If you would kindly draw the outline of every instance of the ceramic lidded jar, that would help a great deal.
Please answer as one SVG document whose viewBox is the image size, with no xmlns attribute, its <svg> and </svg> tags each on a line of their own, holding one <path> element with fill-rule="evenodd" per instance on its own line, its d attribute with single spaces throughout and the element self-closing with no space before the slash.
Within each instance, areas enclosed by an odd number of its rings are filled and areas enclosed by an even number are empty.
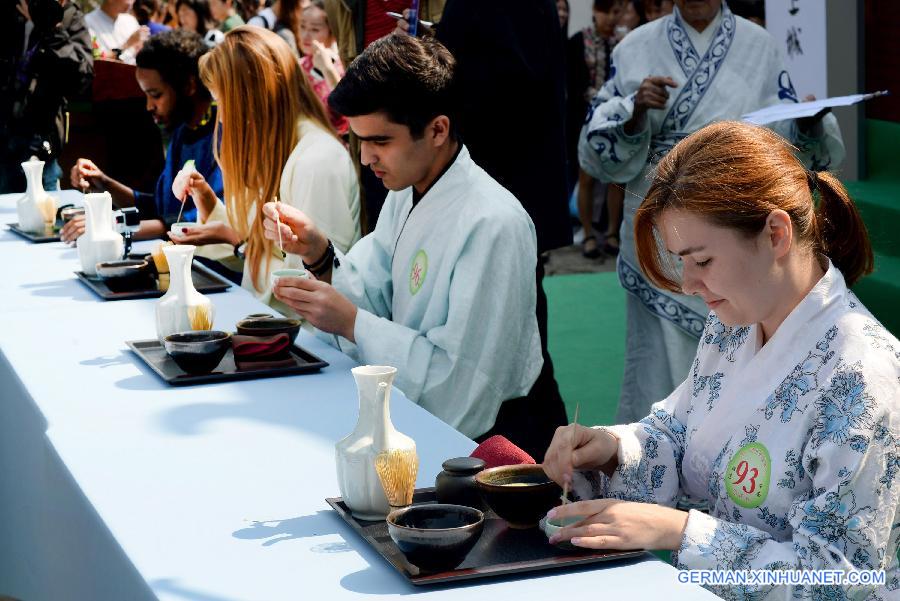
<svg viewBox="0 0 900 601">
<path fill-rule="evenodd" d="M 392 383 L 397 371 L 393 366 L 366 366 L 355 367 L 351 371 L 357 385 L 359 400 L 359 417 L 354 431 L 336 445 L 336 467 L 339 486 L 344 502 L 357 519 L 370 521 L 383 520 L 391 510 L 375 467 L 376 456 L 381 452 L 400 450 L 415 450 L 415 441 L 395 429 L 390 418 L 390 392 Z M 387 386 L 379 386 L 383 382 Z"/>
<path fill-rule="evenodd" d="M 438 474 L 435 485 L 435 494 L 438 503 L 462 505 L 486 511 L 487 507 L 483 500 L 475 482 L 475 475 L 484 469 L 486 465 L 482 459 L 471 457 L 459 457 L 444 461 L 442 465 L 443 471 Z"/>
<path fill-rule="evenodd" d="M 156 316 L 157 336 L 161 343 L 166 336 L 182 332 L 212 329 L 214 317 L 214 307 L 209 299 L 198 292 L 194 287 L 191 274 L 193 255 L 196 247 L 192 245 L 173 245 L 162 248 L 169 266 L 170 281 L 167 293 L 156 302 Z"/>
<path fill-rule="evenodd" d="M 77 239 L 77 247 L 83 273 L 90 276 L 96 276 L 96 264 L 121 259 L 124 249 L 123 237 L 113 229 L 112 199 L 108 192 L 87 194 L 84 196 L 85 212 L 85 232 Z"/>
<path fill-rule="evenodd" d="M 24 231 L 34 233 L 44 233 L 48 222 L 52 222 L 56 210 L 54 198 L 45 192 L 43 186 L 42 175 L 44 162 L 39 160 L 31 160 L 21 163 L 26 179 L 26 192 L 17 202 L 17 213 L 19 228 Z"/>
</svg>

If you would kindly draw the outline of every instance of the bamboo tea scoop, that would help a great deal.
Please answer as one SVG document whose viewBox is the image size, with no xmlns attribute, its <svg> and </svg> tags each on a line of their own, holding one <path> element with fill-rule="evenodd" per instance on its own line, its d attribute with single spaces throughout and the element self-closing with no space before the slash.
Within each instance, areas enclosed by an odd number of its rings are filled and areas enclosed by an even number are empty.
<svg viewBox="0 0 900 601">
<path fill-rule="evenodd" d="M 568 503 L 568 482 L 564 482 L 563 489 L 561 500 L 564 505 Z M 580 406 L 580 403 L 576 403 L 576 407 L 573 421 L 573 425 L 577 425 Z M 573 439 L 574 437 L 574 428 L 573 430 Z M 572 442 L 574 443 L 574 439 Z"/>
</svg>

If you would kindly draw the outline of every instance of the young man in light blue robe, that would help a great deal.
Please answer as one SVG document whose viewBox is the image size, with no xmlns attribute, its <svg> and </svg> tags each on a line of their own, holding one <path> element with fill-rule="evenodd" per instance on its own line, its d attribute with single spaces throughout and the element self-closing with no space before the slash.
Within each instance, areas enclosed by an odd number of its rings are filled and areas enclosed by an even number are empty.
<svg viewBox="0 0 900 601">
<path fill-rule="evenodd" d="M 731 13 L 726 2 L 719 0 L 675 0 L 675 12 L 634 30 L 614 49 L 610 78 L 592 102 L 579 143 L 579 161 L 584 170 L 603 182 L 627 183 L 617 269 L 622 286 L 627 292 L 626 362 L 617 422 L 633 422 L 647 415 L 652 402 L 669 394 L 688 374 L 708 312 L 702 300 L 660 290 L 648 282 L 638 267 L 634 245 L 633 218 L 649 187 L 656 165 L 681 139 L 713 122 L 740 119 L 743 114 L 780 102 L 799 101 L 772 37 L 764 29 Z M 835 116 L 829 115 L 817 123 L 787 121 L 774 124 L 772 128 L 799 148 L 801 158 L 811 170 L 834 169 L 843 160 L 844 150 Z"/>
<path fill-rule="evenodd" d="M 396 35 L 375 42 L 354 63 L 328 100 L 345 117 L 361 142 L 361 158 L 390 191 L 374 230 L 345 254 L 335 250 L 307 216 L 279 205 L 285 251 L 299 254 L 318 280 L 282 279 L 274 292 L 343 350 L 363 363 L 392 365 L 398 368 L 396 383 L 406 396 L 474 440 L 499 432 L 527 451 L 542 452 L 558 424 L 541 413 L 540 401 L 527 397 L 540 371 L 542 360 L 535 310 L 535 228 L 516 198 L 473 162 L 466 147 L 456 138 L 453 123 L 453 57 L 439 43 Z M 277 241 L 274 204 L 265 206 L 267 236 Z"/>
</svg>

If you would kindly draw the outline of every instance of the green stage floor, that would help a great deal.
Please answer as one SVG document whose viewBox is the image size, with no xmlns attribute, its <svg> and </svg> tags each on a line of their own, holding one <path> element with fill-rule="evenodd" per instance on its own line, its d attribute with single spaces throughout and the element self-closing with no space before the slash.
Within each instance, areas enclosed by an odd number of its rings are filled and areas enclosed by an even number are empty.
<svg viewBox="0 0 900 601">
<path fill-rule="evenodd" d="M 554 362 L 555 374 L 571 420 L 574 415 L 576 403 L 580 404 L 579 422 L 585 425 L 613 424 L 617 406 L 624 363 L 625 333 L 625 293 L 619 284 L 615 272 L 561 275 L 544 278 L 544 286 L 548 299 L 549 349 Z"/>
</svg>

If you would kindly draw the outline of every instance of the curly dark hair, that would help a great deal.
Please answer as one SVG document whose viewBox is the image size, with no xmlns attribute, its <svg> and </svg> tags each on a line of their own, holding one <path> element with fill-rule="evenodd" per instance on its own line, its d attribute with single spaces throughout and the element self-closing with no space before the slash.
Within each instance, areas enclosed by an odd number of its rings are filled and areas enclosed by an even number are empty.
<svg viewBox="0 0 900 601">
<path fill-rule="evenodd" d="M 140 68 L 157 70 L 164 81 L 173 87 L 180 95 L 184 94 L 188 83 L 193 79 L 197 88 L 197 94 L 203 97 L 210 98 L 209 92 L 200 81 L 198 64 L 201 56 L 207 52 L 208 48 L 199 34 L 184 30 L 176 29 L 153 36 L 145 42 L 141 50 L 136 57 L 136 65 Z"/>
</svg>

